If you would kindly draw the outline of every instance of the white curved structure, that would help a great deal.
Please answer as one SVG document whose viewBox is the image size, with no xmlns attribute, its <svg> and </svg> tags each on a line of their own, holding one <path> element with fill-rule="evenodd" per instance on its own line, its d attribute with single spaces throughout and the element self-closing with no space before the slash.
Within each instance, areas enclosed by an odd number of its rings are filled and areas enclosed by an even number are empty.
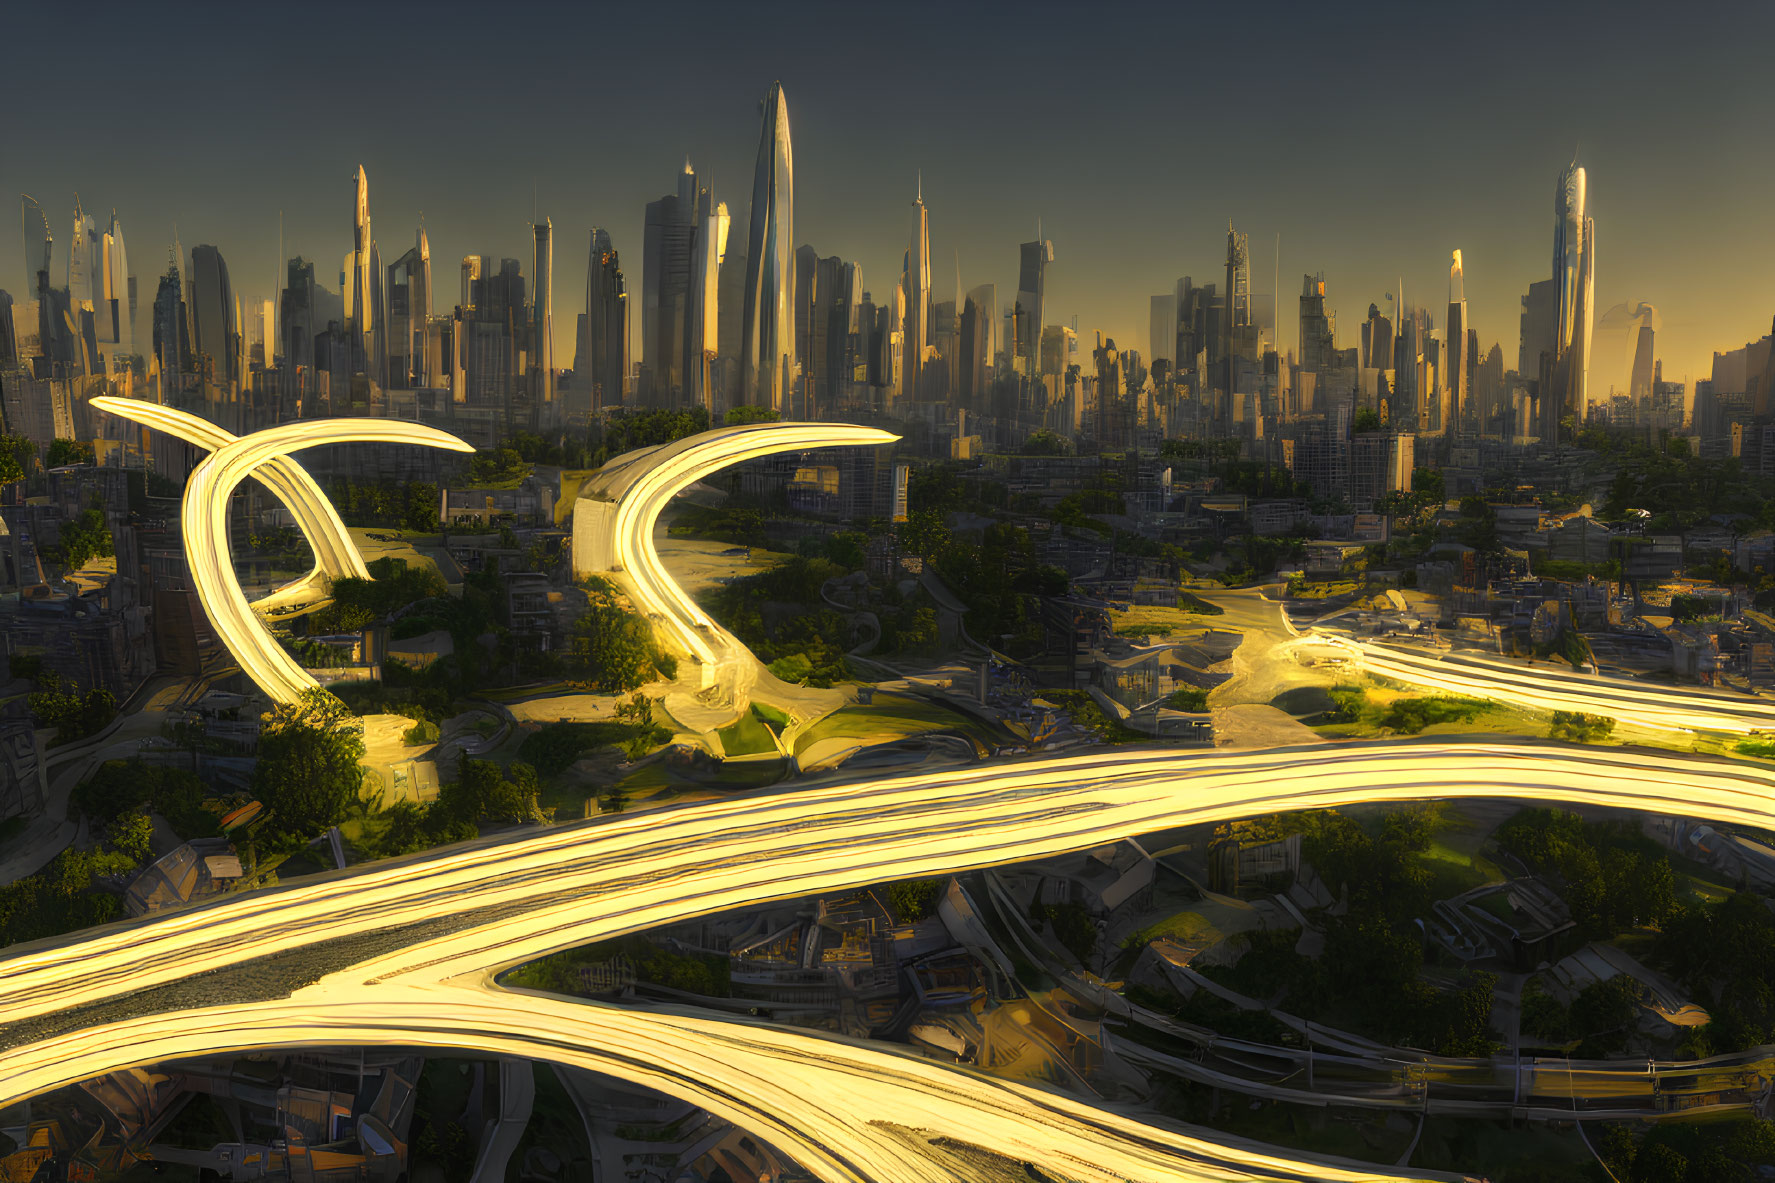
<svg viewBox="0 0 1775 1183">
<path fill-rule="evenodd" d="M 1166 750 L 1123 750 L 721 801 L 450 850 L 343 878 L 240 896 L 0 959 L 0 1026 L 57 1016 L 168 985 L 319 942 L 381 932 L 388 950 L 276 1000 L 222 1003 L 35 1035 L 18 1026 L 0 1060 L 0 1105 L 128 1065 L 243 1048 L 351 1043 L 461 1048 L 574 1063 L 668 1092 L 759 1131 L 829 1181 L 944 1179 L 920 1148 L 877 1122 L 994 1150 L 1061 1178 L 1093 1180 L 1380 1179 L 1406 1177 L 1396 1170 L 1291 1160 L 1276 1150 L 1234 1145 L 1207 1131 L 1180 1132 L 885 1047 L 664 1009 L 634 1010 L 503 993 L 491 984 L 493 972 L 561 949 L 752 904 L 1052 855 L 1154 830 L 1294 809 L 1442 797 L 1492 797 L 1648 809 L 1766 828 L 1775 812 L 1775 770 L 1700 758 L 1559 745 L 1375 743 L 1198 755 Z M 478 926 L 401 945 L 400 927 L 454 914 L 486 917 Z"/>
<path fill-rule="evenodd" d="M 329 499 L 302 466 L 280 453 L 251 475 L 262 481 L 291 512 L 314 553 L 317 565 L 309 575 L 286 586 L 280 593 L 340 577 L 370 578 L 365 563 Z M 214 452 L 235 442 L 238 437 L 205 419 L 174 408 L 130 398 L 103 396 L 91 399 L 91 406 Z"/>
<path fill-rule="evenodd" d="M 299 421 L 236 438 L 198 418 L 139 400 L 105 397 L 92 400 L 96 407 L 214 449 L 189 476 L 180 511 L 185 553 L 197 595 L 216 633 L 250 679 L 274 700 L 290 703 L 318 684 L 282 648 L 260 623 L 241 590 L 228 547 L 227 515 L 230 496 L 243 478 L 262 473 L 269 487 L 289 505 L 317 554 L 317 570 L 298 584 L 341 575 L 369 577 L 360 556 L 328 499 L 300 466 L 287 459 L 289 453 L 316 445 L 353 442 L 384 442 L 422 445 L 469 453 L 474 447 L 446 432 L 410 422 L 364 418 Z"/>
<path fill-rule="evenodd" d="M 706 684 L 717 668 L 741 656 L 750 659 L 750 651 L 697 606 L 663 568 L 653 538 L 657 518 L 675 496 L 698 481 L 735 464 L 773 454 L 835 446 L 872 446 L 895 442 L 899 436 L 881 429 L 845 424 L 796 422 L 743 425 L 713 430 L 653 448 L 628 453 L 609 462 L 588 481 L 574 507 L 573 546 L 576 576 L 611 571 L 623 573 L 640 609 L 666 631 L 669 644 L 704 664 Z"/>
</svg>

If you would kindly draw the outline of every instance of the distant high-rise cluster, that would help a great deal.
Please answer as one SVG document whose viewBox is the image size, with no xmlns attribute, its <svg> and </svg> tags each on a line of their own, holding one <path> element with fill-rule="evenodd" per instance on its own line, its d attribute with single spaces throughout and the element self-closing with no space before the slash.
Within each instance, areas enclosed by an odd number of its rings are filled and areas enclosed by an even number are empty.
<svg viewBox="0 0 1775 1183">
<path fill-rule="evenodd" d="M 196 407 L 231 431 L 304 415 L 393 415 L 441 421 L 485 447 L 521 433 L 576 433 L 623 409 L 699 409 L 714 423 L 741 406 L 799 420 L 893 421 L 917 451 L 966 459 L 980 450 L 1014 450 L 1042 430 L 1098 454 L 1156 455 L 1162 440 L 1198 440 L 1358 505 L 1403 490 L 1416 466 L 1479 473 L 1492 447 L 1564 447 L 1593 421 L 1672 430 L 1689 426 L 1683 384 L 1663 382 L 1651 305 L 1595 310 L 1595 231 L 1586 170 L 1575 160 L 1557 177 L 1551 274 L 1527 286 L 1516 342 L 1481 342 L 1466 299 L 1467 252 L 1450 250 L 1446 305 L 1411 300 L 1402 278 L 1340 335 L 1327 275 L 1307 271 L 1294 309 L 1254 285 L 1252 238 L 1229 219 L 1214 282 L 1184 277 L 1147 300 L 1145 341 L 1122 343 L 1055 314 L 1049 282 L 1057 251 L 1037 220 L 1034 239 L 1017 244 L 1015 283 L 968 282 L 932 249 L 942 218 L 915 177 L 899 269 L 870 287 L 859 263 L 795 240 L 794 162 L 787 95 L 779 82 L 762 98 L 749 206 L 734 210 L 687 158 L 670 192 L 646 204 L 637 290 L 608 228 L 590 228 L 581 311 L 556 353 L 555 219 L 537 213 L 524 260 L 468 252 L 440 307 L 424 220 L 399 258 L 385 262 L 372 226 L 368 173 L 353 171 L 349 246 L 336 273 L 299 254 L 282 260 L 269 299 L 231 270 L 219 246 L 175 244 L 140 309 L 116 212 L 103 227 L 76 202 L 66 253 L 58 258 L 54 222 L 31 197 L 20 201 L 28 270 L 21 300 L 0 294 L 0 366 L 9 369 L 6 415 L 37 433 L 74 432 L 83 398 L 73 383 L 100 377 L 162 402 Z M 1730 353 L 1695 391 L 1693 425 L 1736 423 L 1737 405 L 1775 411 L 1775 364 L 1752 346 L 1741 368 Z M 1598 378 L 1593 340 L 1617 366 Z"/>
</svg>

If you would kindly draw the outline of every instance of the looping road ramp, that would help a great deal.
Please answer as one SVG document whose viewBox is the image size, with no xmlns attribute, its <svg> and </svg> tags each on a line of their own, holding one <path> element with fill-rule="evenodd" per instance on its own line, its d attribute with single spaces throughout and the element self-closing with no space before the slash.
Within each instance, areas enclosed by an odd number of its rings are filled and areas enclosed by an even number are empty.
<svg viewBox="0 0 1775 1183">
<path fill-rule="evenodd" d="M 244 673 L 276 702 L 293 702 L 318 683 L 272 638 L 246 600 L 234 570 L 228 544 L 227 513 L 231 493 L 246 477 L 257 476 L 289 507 L 318 558 L 316 570 L 297 584 L 346 576 L 368 579 L 368 570 L 330 502 L 308 474 L 288 456 L 295 451 L 324 444 L 374 442 L 414 444 L 472 453 L 473 446 L 446 432 L 411 422 L 365 418 L 302 421 L 281 425 L 238 438 L 195 416 L 136 399 L 101 397 L 91 401 L 99 409 L 212 449 L 189 477 L 180 510 L 185 554 L 197 595 L 213 627 Z"/>
<path fill-rule="evenodd" d="M 836 446 L 875 446 L 894 442 L 900 437 L 888 431 L 859 425 L 795 422 L 742 425 L 713 430 L 655 447 L 627 453 L 609 462 L 584 484 L 573 510 L 573 551 L 576 577 L 618 572 L 636 600 L 636 607 L 666 633 L 668 643 L 712 669 L 751 652 L 703 611 L 663 568 L 653 538 L 658 516 L 679 492 L 729 466 L 769 455 Z"/>
</svg>

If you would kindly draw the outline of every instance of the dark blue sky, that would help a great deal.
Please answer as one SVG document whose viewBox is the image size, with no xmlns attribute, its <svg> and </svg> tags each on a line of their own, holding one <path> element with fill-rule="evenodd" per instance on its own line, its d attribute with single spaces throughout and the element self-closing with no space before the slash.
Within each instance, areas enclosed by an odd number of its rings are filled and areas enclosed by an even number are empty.
<svg viewBox="0 0 1775 1183">
<path fill-rule="evenodd" d="M 1598 229 L 1597 306 L 1644 299 L 1660 307 L 1667 377 L 1706 377 L 1709 353 L 1767 333 L 1775 298 L 1767 46 L 1775 41 L 1775 7 L 1539 4 L 769 5 L 84 5 L 79 13 L 14 4 L 1 21 L 9 115 L 0 134 L 0 188 L 31 193 L 50 210 L 60 252 L 76 189 L 92 212 L 117 208 L 146 298 L 172 237 L 219 245 L 243 294 L 271 295 L 281 208 L 286 252 L 317 258 L 333 280 L 350 242 L 351 175 L 360 161 L 369 172 L 374 229 L 386 261 L 406 248 L 423 209 L 442 311 L 454 300 L 457 259 L 471 252 L 527 258 L 533 208 L 556 224 L 557 358 L 570 362 L 572 315 L 581 309 L 587 230 L 607 225 L 638 290 L 643 204 L 669 190 L 687 152 L 743 226 L 758 132 L 757 101 L 774 78 L 786 84 L 795 150 L 797 240 L 862 263 L 865 285 L 881 295 L 898 276 L 916 170 L 923 169 L 939 298 L 949 298 L 958 254 L 963 285 L 1016 283 L 1016 247 L 1041 222 L 1055 245 L 1049 316 L 1145 350 L 1147 298 L 1184 274 L 1216 280 L 1229 216 L 1251 236 L 1255 290 L 1269 292 L 1281 234 L 1282 347 L 1295 346 L 1294 300 L 1304 271 L 1324 271 L 1343 346 L 1355 344 L 1357 320 L 1404 275 L 1407 297 L 1442 311 L 1450 249 L 1463 248 L 1472 321 L 1514 363 L 1520 294 L 1549 271 L 1553 181 L 1580 144 Z M 0 234 L 0 285 L 17 292 L 23 279 L 16 234 Z"/>
</svg>

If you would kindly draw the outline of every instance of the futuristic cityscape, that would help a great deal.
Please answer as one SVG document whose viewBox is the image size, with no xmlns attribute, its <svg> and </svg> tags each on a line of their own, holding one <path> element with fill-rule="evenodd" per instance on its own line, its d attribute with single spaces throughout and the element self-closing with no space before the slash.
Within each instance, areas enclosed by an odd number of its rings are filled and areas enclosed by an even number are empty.
<svg viewBox="0 0 1775 1183">
<path fill-rule="evenodd" d="M 1775 1179 L 1775 274 L 1760 64 L 1775 10 L 1722 4 L 1729 44 L 1656 10 L 1276 6 L 1261 36 L 1238 14 L 1128 4 L 1001 13 L 913 4 L 894 21 L 807 4 L 664 11 L 306 3 L 287 11 L 96 9 L 72 85 L 62 13 L 19 11 L 1 163 L 21 230 L 0 261 L 0 1183 L 1012 1183 L 1449 1180 L 1494 1183 L 1743 1183 Z"/>
</svg>

